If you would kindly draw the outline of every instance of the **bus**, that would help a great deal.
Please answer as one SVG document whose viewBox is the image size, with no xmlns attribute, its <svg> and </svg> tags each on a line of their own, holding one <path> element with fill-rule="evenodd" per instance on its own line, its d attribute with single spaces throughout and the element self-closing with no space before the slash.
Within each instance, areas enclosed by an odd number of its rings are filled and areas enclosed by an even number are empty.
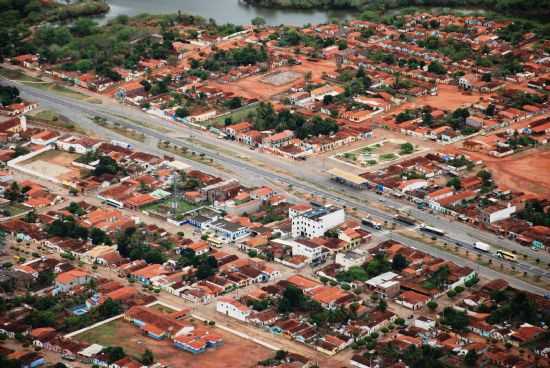
<svg viewBox="0 0 550 368">
<path fill-rule="evenodd" d="M 445 231 L 440 229 L 423 224 L 419 227 L 421 231 L 433 234 L 440 236 L 444 236 L 446 233 Z"/>
<path fill-rule="evenodd" d="M 381 230 L 382 228 L 382 224 L 371 219 L 367 217 L 365 219 L 364 217 L 361 221 L 363 225 L 371 227 L 377 230 Z"/>
<path fill-rule="evenodd" d="M 512 262 L 516 262 L 517 260 L 517 256 L 514 254 L 510 252 L 502 250 L 497 250 L 495 255 L 501 258 Z"/>
</svg>

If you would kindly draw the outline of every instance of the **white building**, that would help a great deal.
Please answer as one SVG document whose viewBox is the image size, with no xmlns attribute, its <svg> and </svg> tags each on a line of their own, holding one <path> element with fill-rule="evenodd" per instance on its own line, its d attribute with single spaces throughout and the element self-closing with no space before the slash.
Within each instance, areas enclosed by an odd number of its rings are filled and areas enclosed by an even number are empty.
<svg viewBox="0 0 550 368">
<path fill-rule="evenodd" d="M 242 321 L 246 321 L 250 315 L 252 311 L 250 308 L 230 297 L 220 298 L 217 302 L 216 307 L 216 311 L 232 318 Z"/>
<path fill-rule="evenodd" d="M 340 225 L 345 222 L 345 212 L 342 208 L 332 207 L 318 207 L 292 218 L 292 236 L 296 238 L 301 237 L 311 238 L 323 236 L 326 231 Z"/>
<path fill-rule="evenodd" d="M 416 318 L 413 323 L 414 327 L 422 329 L 427 331 L 435 329 L 436 325 L 436 324 L 435 320 L 431 319 L 428 318 L 424 316 L 419 316 L 421 317 Z"/>
<path fill-rule="evenodd" d="M 349 251 L 344 253 L 338 252 L 335 258 L 335 263 L 342 266 L 346 271 L 352 267 L 356 267 L 360 266 L 364 263 L 366 259 L 366 255 L 353 251 Z"/>
<path fill-rule="evenodd" d="M 323 246 L 319 244 L 310 241 L 306 239 L 302 239 L 298 241 L 278 239 L 275 239 L 271 242 L 275 243 L 290 247 L 292 250 L 292 256 L 303 256 L 308 258 L 308 262 L 313 262 L 320 261 L 325 258 L 328 257 L 329 253 L 327 249 Z"/>
<path fill-rule="evenodd" d="M 73 152 L 81 154 L 85 154 L 92 151 L 96 150 L 102 143 L 101 141 L 93 139 L 86 137 L 82 137 L 70 136 L 70 137 L 57 141 L 57 146 L 61 149 L 65 151 Z"/>
<path fill-rule="evenodd" d="M 509 204 L 506 206 L 499 206 L 497 205 L 488 207 L 482 210 L 482 221 L 489 224 L 510 218 L 512 214 L 516 212 L 516 206 Z"/>
</svg>

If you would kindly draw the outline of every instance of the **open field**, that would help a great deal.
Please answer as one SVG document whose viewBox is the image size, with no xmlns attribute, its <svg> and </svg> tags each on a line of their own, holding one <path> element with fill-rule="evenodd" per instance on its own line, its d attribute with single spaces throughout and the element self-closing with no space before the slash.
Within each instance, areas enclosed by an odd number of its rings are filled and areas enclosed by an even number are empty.
<svg viewBox="0 0 550 368">
<path fill-rule="evenodd" d="M 401 105 L 396 109 L 391 111 L 391 113 L 396 115 L 400 112 L 410 109 L 414 109 L 423 106 L 428 105 L 435 109 L 451 111 L 461 107 L 468 106 L 480 100 L 480 94 L 467 94 L 459 90 L 456 86 L 440 84 L 438 87 L 438 94 L 435 96 L 428 95 L 414 98 L 411 102 L 408 102 Z"/>
<path fill-rule="evenodd" d="M 120 125 L 108 123 L 108 122 L 101 123 L 95 122 L 97 123 L 104 128 L 108 129 L 116 133 L 132 140 L 138 141 L 141 142 L 145 142 L 145 135 L 142 133 L 137 132 L 137 131 L 132 129 L 126 128 Z"/>
<path fill-rule="evenodd" d="M 79 155 L 55 150 L 50 150 L 21 163 L 21 166 L 34 171 L 42 175 L 56 178 L 59 180 L 72 180 L 80 177 L 80 171 L 78 168 L 71 166 L 72 162 L 79 157 Z"/>
<path fill-rule="evenodd" d="M 30 116 L 33 123 L 32 118 L 37 119 L 33 122 L 45 125 L 49 127 L 55 128 L 82 133 L 86 133 L 83 129 L 68 118 L 53 111 L 49 110 L 42 110 L 37 112 L 33 112 Z"/>
<path fill-rule="evenodd" d="M 163 362 L 173 367 L 200 368 L 216 368 L 253 367 L 259 361 L 269 357 L 273 354 L 269 349 L 227 333 L 220 329 L 215 329 L 215 332 L 223 337 L 224 342 L 222 346 L 214 349 L 210 349 L 203 353 L 195 355 L 178 349 L 167 339 L 158 341 L 143 335 L 137 327 L 122 319 L 119 319 L 87 331 L 73 337 L 73 339 L 90 343 L 97 343 L 104 346 L 121 346 L 127 354 L 139 358 L 147 348 L 152 351 L 156 361 Z"/>
<path fill-rule="evenodd" d="M 514 155 L 502 158 L 498 158 L 474 152 L 466 152 L 474 158 L 484 160 L 486 165 L 491 171 L 496 182 L 500 186 L 506 187 L 514 191 L 529 193 L 550 197 L 550 147 L 543 147 L 541 148 L 531 149 Z"/>
<path fill-rule="evenodd" d="M 33 82 L 35 83 L 42 82 L 41 80 L 27 75 L 17 70 L 8 69 L 0 67 L 0 76 L 2 76 L 9 79 L 16 80 L 23 82 Z"/>
<path fill-rule="evenodd" d="M 276 72 L 268 75 L 263 78 L 262 81 L 263 82 L 270 85 L 277 86 L 285 85 L 293 82 L 299 79 L 303 75 L 293 71 L 282 71 L 280 72 Z"/>
</svg>

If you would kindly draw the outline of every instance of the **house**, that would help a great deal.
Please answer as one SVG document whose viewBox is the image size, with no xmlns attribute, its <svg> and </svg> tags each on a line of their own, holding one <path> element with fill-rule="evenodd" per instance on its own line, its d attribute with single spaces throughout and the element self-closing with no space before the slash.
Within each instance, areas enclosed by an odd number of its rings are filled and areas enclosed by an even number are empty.
<svg viewBox="0 0 550 368">
<path fill-rule="evenodd" d="M 324 308 L 332 310 L 344 305 L 348 304 L 354 300 L 353 296 L 349 293 L 345 291 L 338 287 L 326 286 L 322 286 L 314 289 L 311 293 L 311 298 L 321 304 Z"/>
<path fill-rule="evenodd" d="M 216 306 L 216 311 L 232 318 L 245 322 L 253 311 L 250 308 L 236 300 L 230 297 L 225 297 L 218 300 Z"/>
<path fill-rule="evenodd" d="M 229 222 L 223 219 L 220 219 L 208 225 L 208 230 L 214 232 L 217 236 L 229 241 L 235 241 L 242 238 L 247 236 L 250 234 L 250 230 L 246 227 L 239 224 Z"/>
<path fill-rule="evenodd" d="M 332 206 L 328 206 L 324 207 L 318 207 L 304 213 L 297 215 L 292 218 L 292 236 L 295 238 L 300 237 L 313 238 L 322 236 L 329 230 L 344 223 L 345 219 L 345 213 L 344 209 Z"/>
<path fill-rule="evenodd" d="M 546 332 L 546 330 L 540 327 L 531 325 L 527 323 L 521 325 L 518 329 L 510 333 L 509 336 L 511 339 L 512 344 L 517 346 L 525 344 L 530 342 L 534 340 Z"/>
<path fill-rule="evenodd" d="M 56 295 L 62 293 L 66 293 L 70 291 L 75 287 L 89 283 L 92 277 L 89 273 L 83 270 L 79 269 L 73 269 L 66 272 L 63 272 L 57 275 L 55 279 L 55 286 L 52 294 Z"/>
<path fill-rule="evenodd" d="M 400 276 L 393 272 L 389 271 L 367 280 L 366 284 L 369 289 L 372 290 L 378 294 L 383 298 L 391 298 L 398 294 L 400 290 L 400 284 L 399 280 Z"/>
<path fill-rule="evenodd" d="M 10 136 L 14 135 L 19 134 L 27 130 L 27 123 L 26 116 L 22 116 L 14 118 L 4 121 L 0 122 L 0 133 L 4 133 Z"/>
<path fill-rule="evenodd" d="M 238 135 L 243 134 L 251 130 L 253 128 L 252 127 L 251 123 L 247 122 L 240 122 L 242 123 L 233 124 L 225 127 L 223 130 L 228 136 L 232 138 L 236 138 Z"/>
<path fill-rule="evenodd" d="M 103 142 L 87 137 L 70 136 L 57 141 L 57 146 L 64 151 L 73 152 L 81 154 L 85 154 L 96 150 Z"/>
<path fill-rule="evenodd" d="M 290 130 L 284 130 L 284 131 L 264 137 L 262 140 L 262 145 L 266 147 L 273 148 L 277 148 L 286 145 L 294 136 L 294 132 Z"/>
<path fill-rule="evenodd" d="M 222 337 L 210 331 L 198 329 L 189 334 L 185 334 L 174 337 L 173 342 L 176 347 L 193 354 L 196 354 L 204 352 L 209 348 L 214 347 L 221 346 L 223 342 Z"/>
<path fill-rule="evenodd" d="M 151 279 L 157 276 L 164 275 L 169 273 L 169 271 L 165 269 L 163 265 L 157 264 L 151 264 L 130 273 L 130 277 L 135 280 L 145 285 L 151 284 Z"/>
<path fill-rule="evenodd" d="M 418 190 L 428 186 L 428 184 L 429 184 L 427 180 L 419 179 L 412 179 L 410 180 L 406 180 L 402 181 L 399 185 L 399 189 L 404 193 L 405 193 Z"/>
<path fill-rule="evenodd" d="M 343 88 L 339 86 L 335 86 L 329 85 L 327 83 L 327 85 L 314 89 L 309 93 L 312 95 L 310 96 L 319 101 L 323 100 L 325 96 L 331 96 L 335 97 L 345 92 L 344 88 Z"/>
<path fill-rule="evenodd" d="M 409 290 L 400 294 L 395 300 L 395 302 L 409 309 L 413 310 L 417 310 L 422 308 L 430 299 L 430 297 L 416 292 L 411 290 Z"/>
<path fill-rule="evenodd" d="M 59 137 L 59 135 L 57 132 L 49 130 L 45 130 L 31 136 L 31 143 L 34 144 L 43 146 L 55 143 Z"/>
</svg>

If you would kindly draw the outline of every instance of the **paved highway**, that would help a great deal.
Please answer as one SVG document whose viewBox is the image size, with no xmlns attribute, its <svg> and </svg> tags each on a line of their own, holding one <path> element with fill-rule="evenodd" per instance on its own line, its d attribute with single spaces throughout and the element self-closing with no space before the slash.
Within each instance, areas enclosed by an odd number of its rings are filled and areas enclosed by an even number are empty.
<svg viewBox="0 0 550 368">
<path fill-rule="evenodd" d="M 289 184 L 304 191 L 371 214 L 385 221 L 392 221 L 392 215 L 367 203 L 381 199 L 376 193 L 356 190 L 342 186 L 330 180 L 327 175 L 316 170 L 308 169 L 309 164 L 292 162 L 247 150 L 243 147 L 235 148 L 235 144 L 223 141 L 223 149 L 230 148 L 231 153 L 217 151 L 215 147 L 220 145 L 220 141 L 209 133 L 201 132 L 179 125 L 171 124 L 170 128 L 180 134 L 166 133 L 151 128 L 144 124 L 138 124 L 135 120 L 150 124 L 149 126 L 170 124 L 164 120 L 144 113 L 131 107 L 110 103 L 101 105 L 78 101 L 66 97 L 18 83 L 15 83 L 21 91 L 24 98 L 38 102 L 44 107 L 57 111 L 80 124 L 85 124 L 88 129 L 104 135 L 89 118 L 97 115 L 107 120 L 135 130 L 153 138 L 171 143 L 211 157 L 222 163 L 245 183 L 257 185 L 266 180 L 283 184 Z M 500 247 L 527 254 L 531 257 L 538 257 L 545 263 L 550 261 L 549 255 L 543 252 L 537 253 L 516 243 L 498 238 L 492 234 L 481 231 L 472 227 L 421 211 L 410 205 L 392 198 L 385 198 L 385 205 L 396 209 L 404 208 L 420 221 L 443 229 L 448 235 L 449 241 L 464 244 L 471 244 L 477 240 L 499 245 Z M 254 155 L 254 159 L 261 159 L 265 165 L 258 165 L 239 158 L 239 151 Z M 530 271 L 544 278 L 550 278 L 550 273 L 540 268 L 524 264 Z M 147 145 L 143 150 L 158 151 L 156 145 L 152 147 Z M 212 167 L 202 167 L 206 171 L 212 171 Z M 199 166 L 194 161 L 193 166 Z M 193 143 L 198 140 L 201 144 Z M 108 136 L 113 134 L 110 130 Z"/>
</svg>

